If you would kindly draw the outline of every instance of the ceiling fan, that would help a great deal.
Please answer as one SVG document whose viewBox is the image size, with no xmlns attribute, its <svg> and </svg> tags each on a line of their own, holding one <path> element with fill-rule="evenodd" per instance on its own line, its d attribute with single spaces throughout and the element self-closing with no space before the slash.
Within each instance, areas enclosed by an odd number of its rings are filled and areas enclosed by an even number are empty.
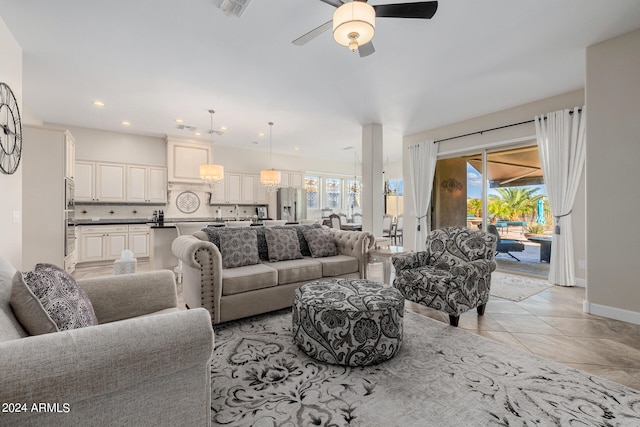
<svg viewBox="0 0 640 427">
<path fill-rule="evenodd" d="M 438 1 L 427 1 L 411 3 L 389 4 L 371 6 L 364 0 L 345 1 L 341 0 L 319 0 L 337 8 L 332 19 L 296 39 L 292 43 L 299 46 L 304 45 L 333 27 L 334 39 L 340 44 L 348 47 L 353 51 L 358 50 L 360 57 L 365 57 L 372 54 L 375 50 L 371 41 L 375 31 L 375 17 L 423 19 L 431 19 L 436 12 L 438 5 Z"/>
</svg>

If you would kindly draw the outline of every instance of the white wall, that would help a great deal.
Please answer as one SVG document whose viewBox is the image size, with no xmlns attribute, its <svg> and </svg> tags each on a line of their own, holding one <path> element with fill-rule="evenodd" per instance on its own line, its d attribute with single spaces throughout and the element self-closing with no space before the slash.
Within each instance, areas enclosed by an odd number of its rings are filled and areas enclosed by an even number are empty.
<svg viewBox="0 0 640 427">
<path fill-rule="evenodd" d="M 532 120 L 535 116 L 566 108 L 571 108 L 584 105 L 584 90 L 578 90 L 478 117 L 429 130 L 416 134 L 405 136 L 403 141 L 405 154 L 409 145 L 428 140 L 438 140 L 496 127 Z M 476 147 L 485 147 L 491 145 L 496 147 L 507 146 L 525 141 L 535 144 L 535 128 L 533 123 L 530 123 L 452 140 L 440 143 L 439 156 L 446 157 L 454 157 L 473 152 L 478 152 Z M 585 211 L 584 183 L 582 183 L 577 196 L 572 216 L 576 265 L 578 259 L 586 260 Z M 416 225 L 408 156 L 403 157 L 405 208 L 405 217 L 403 245 L 410 248 L 415 248 L 415 235 L 409 231 L 414 229 Z M 585 283 L 585 270 L 576 269 L 576 277 L 581 284 Z M 585 180 L 584 173 L 581 181 Z"/>
<path fill-rule="evenodd" d="M 10 175 L 0 173 L 0 237 L 0 255 L 18 269 L 22 269 L 22 223 L 14 221 L 14 213 L 21 219 L 22 211 L 22 164 L 15 173 Z M 4 22 L 0 17 L 0 81 L 9 85 L 17 99 L 21 113 L 22 111 L 22 50 L 6 26 Z"/>
<path fill-rule="evenodd" d="M 588 287 L 586 309 L 592 313 L 640 324 L 640 277 L 637 271 L 638 255 L 640 248 L 640 228 L 637 219 L 640 208 L 640 200 L 638 186 L 638 168 L 640 161 L 640 29 L 624 35 L 589 47 L 586 52 L 586 96 L 588 113 L 587 124 L 587 229 L 588 263 L 587 267 Z"/>
</svg>

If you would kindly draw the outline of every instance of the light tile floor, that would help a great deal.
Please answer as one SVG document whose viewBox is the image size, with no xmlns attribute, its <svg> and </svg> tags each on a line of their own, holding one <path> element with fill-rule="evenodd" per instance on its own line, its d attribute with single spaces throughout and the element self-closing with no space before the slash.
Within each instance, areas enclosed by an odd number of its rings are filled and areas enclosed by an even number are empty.
<svg viewBox="0 0 640 427">
<path fill-rule="evenodd" d="M 640 326 L 584 313 L 582 307 L 585 289 L 577 287 L 553 287 L 519 302 L 515 302 L 491 296 L 484 316 L 478 316 L 474 310 L 461 315 L 459 327 L 468 331 L 502 343 L 515 349 L 540 356 L 615 381 L 640 391 Z M 93 277 L 113 274 L 113 265 L 80 267 L 73 273 L 75 278 Z M 448 324 L 448 315 L 407 301 L 407 309 Z M 371 280 L 380 280 L 382 273 L 381 264 L 371 264 Z M 148 262 L 138 262 L 137 271 L 149 271 Z M 178 286 L 179 303 L 181 308 L 185 308 L 181 296 L 181 286 Z"/>
</svg>

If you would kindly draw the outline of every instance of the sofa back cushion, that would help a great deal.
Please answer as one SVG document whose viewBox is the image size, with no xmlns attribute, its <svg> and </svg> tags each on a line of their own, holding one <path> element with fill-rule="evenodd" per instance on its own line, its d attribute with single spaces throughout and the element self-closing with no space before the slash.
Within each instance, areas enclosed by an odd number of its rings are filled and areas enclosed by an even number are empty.
<svg viewBox="0 0 640 427">
<path fill-rule="evenodd" d="M 264 230 L 268 247 L 269 259 L 271 261 L 279 261 L 304 258 L 300 251 L 300 247 L 296 229 L 285 227 L 269 227 Z"/>
<path fill-rule="evenodd" d="M 0 257 L 0 342 L 22 338 L 28 336 L 27 332 L 22 327 L 18 321 L 10 305 L 10 300 L 12 288 L 12 280 L 16 272 L 12 265 L 4 259 Z"/>
<path fill-rule="evenodd" d="M 62 269 L 54 265 L 42 263 L 36 265 L 34 270 L 23 274 L 17 271 L 14 277 L 10 303 L 17 317 L 24 329 L 32 335 L 36 335 L 97 325 L 98 323 L 93 307 L 85 292 L 78 286 L 74 279 Z"/>
<path fill-rule="evenodd" d="M 220 242 L 220 251 L 222 256 L 223 268 L 232 268 L 250 265 L 254 265 L 259 263 L 257 234 L 256 230 L 250 227 L 243 227 L 243 228 L 223 230 L 218 233 Z"/>
<path fill-rule="evenodd" d="M 305 238 L 308 244 L 310 250 L 311 256 L 315 258 L 333 256 L 337 255 L 337 250 L 333 235 L 327 228 L 311 228 L 309 229 L 304 229 L 303 232 Z"/>
</svg>

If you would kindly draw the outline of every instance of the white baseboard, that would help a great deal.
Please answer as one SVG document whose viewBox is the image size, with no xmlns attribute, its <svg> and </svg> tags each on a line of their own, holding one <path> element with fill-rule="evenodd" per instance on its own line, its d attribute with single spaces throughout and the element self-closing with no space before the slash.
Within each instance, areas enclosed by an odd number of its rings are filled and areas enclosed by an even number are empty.
<svg viewBox="0 0 640 427">
<path fill-rule="evenodd" d="M 591 303 L 585 299 L 583 302 L 583 311 L 590 314 L 601 316 L 634 324 L 640 325 L 640 312 L 636 312 L 618 308 Z"/>
<path fill-rule="evenodd" d="M 576 281 L 576 285 L 577 287 L 581 287 L 586 288 L 587 283 L 586 280 L 587 279 L 580 278 L 576 278 L 575 281 Z"/>
</svg>

